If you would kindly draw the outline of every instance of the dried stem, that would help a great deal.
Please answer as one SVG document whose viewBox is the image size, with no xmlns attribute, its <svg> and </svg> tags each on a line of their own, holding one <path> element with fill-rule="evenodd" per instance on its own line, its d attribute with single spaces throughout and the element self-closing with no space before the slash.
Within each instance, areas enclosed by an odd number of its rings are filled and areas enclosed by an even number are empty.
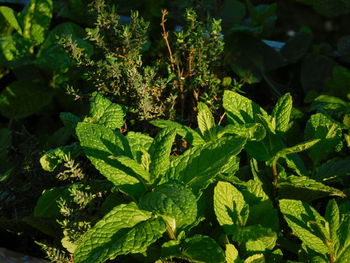
<svg viewBox="0 0 350 263">
<path fill-rule="evenodd" d="M 163 30 L 162 36 L 166 43 L 169 54 L 169 58 L 171 65 L 172 70 L 175 71 L 175 61 L 172 55 L 172 51 L 168 40 L 169 34 L 166 30 L 165 25 L 165 24 L 167 20 L 165 17 L 168 15 L 168 11 L 165 9 L 163 9 L 162 12 L 162 18 L 161 22 L 162 32 Z"/>
</svg>

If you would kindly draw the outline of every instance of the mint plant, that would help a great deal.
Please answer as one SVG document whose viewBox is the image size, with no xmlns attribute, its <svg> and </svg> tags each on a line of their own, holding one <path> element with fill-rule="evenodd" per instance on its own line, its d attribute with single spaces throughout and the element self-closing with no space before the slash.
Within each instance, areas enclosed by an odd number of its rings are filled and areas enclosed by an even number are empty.
<svg viewBox="0 0 350 263">
<path fill-rule="evenodd" d="M 332 196 L 345 197 L 345 193 L 331 185 L 327 185 L 327 165 L 318 171 L 318 175 L 311 174 L 299 153 L 306 150 L 311 154 L 312 149 L 327 139 L 319 137 L 288 147 L 284 137 L 289 128 L 292 109 L 292 100 L 289 93 L 279 99 L 270 115 L 258 105 L 247 98 L 232 91 L 224 91 L 224 105 L 229 123 L 225 126 L 216 125 L 208 106 L 202 102 L 198 106 L 198 131 L 169 120 L 151 121 L 162 129 L 154 138 L 142 133 L 129 131 L 126 135 L 121 133 L 124 115 L 123 108 L 97 93 L 92 94 L 90 114 L 82 119 L 66 114 L 72 120 L 79 143 L 59 148 L 44 155 L 41 163 L 45 169 L 54 170 L 71 153 L 84 154 L 105 179 L 83 180 L 84 188 L 76 183 L 66 189 L 77 189 L 70 193 L 74 201 L 82 207 L 81 213 L 86 216 L 84 209 L 97 204 L 93 201 L 98 196 L 108 196 L 100 208 L 95 207 L 100 219 L 90 215 L 90 220 L 69 217 L 63 222 L 64 236 L 61 243 L 71 254 L 75 262 L 101 262 L 125 256 L 134 260 L 153 260 L 181 259 L 190 262 L 252 262 L 259 260 L 283 262 L 284 243 L 292 242 L 281 231 L 284 227 L 278 214 L 282 213 L 288 225 L 303 242 L 299 255 L 301 260 L 321 257 L 316 253 L 326 254 L 325 260 L 341 259 L 347 250 L 339 250 L 329 231 L 324 219 L 306 202 Z M 37 214 L 44 208 L 43 204 L 58 200 L 55 206 L 68 216 L 70 209 L 66 204 L 70 198 L 63 195 L 63 190 L 50 189 L 58 195 L 43 194 L 37 206 Z M 183 153 L 173 152 L 173 145 L 177 135 L 189 144 Z M 299 208 L 301 205 L 305 207 L 318 217 L 307 219 Z M 307 236 L 304 232 L 317 236 L 320 240 L 320 250 Z M 338 206 L 333 199 L 326 211 L 328 221 L 331 213 Z M 208 233 L 206 229 L 210 224 L 218 228 L 219 237 Z M 240 160 L 241 151 L 246 151 L 249 160 L 246 166 Z M 75 225 L 86 234 L 80 236 L 68 229 Z M 297 224 L 290 216 L 300 218 Z M 299 207 L 295 210 L 286 207 L 290 205 Z M 214 218 L 208 217 L 211 212 Z"/>
</svg>

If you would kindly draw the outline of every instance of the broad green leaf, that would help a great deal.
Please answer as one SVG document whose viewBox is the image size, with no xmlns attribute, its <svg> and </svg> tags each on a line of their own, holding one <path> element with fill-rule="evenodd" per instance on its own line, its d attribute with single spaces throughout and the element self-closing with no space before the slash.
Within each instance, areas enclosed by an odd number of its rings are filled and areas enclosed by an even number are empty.
<svg viewBox="0 0 350 263">
<path fill-rule="evenodd" d="M 205 144 L 200 147 L 195 147 L 188 150 L 181 156 L 172 163 L 172 168 L 169 172 L 171 177 L 186 184 L 191 187 L 195 195 L 200 194 L 201 190 L 206 188 L 213 180 L 218 173 L 221 172 L 222 168 L 231 158 L 239 153 L 242 149 L 246 142 L 246 138 L 231 136 L 227 136 Z"/>
<path fill-rule="evenodd" d="M 35 208 L 33 213 L 35 217 L 56 217 L 61 214 L 60 213 L 60 209 L 58 203 L 59 200 L 64 197 L 68 197 L 69 195 L 69 191 L 68 193 L 67 187 L 58 187 L 56 188 L 48 189 L 44 191 L 37 201 Z"/>
<path fill-rule="evenodd" d="M 130 131 L 126 136 L 126 137 L 128 141 L 133 155 L 135 159 L 137 159 L 139 161 L 143 152 L 148 152 L 149 149 L 153 141 L 153 138 L 145 134 L 138 132 L 134 132 Z"/>
<path fill-rule="evenodd" d="M 150 212 L 140 210 L 135 203 L 118 205 L 102 219 L 83 236 L 74 254 L 74 263 L 92 263 L 103 262 L 109 259 L 113 259 L 119 255 L 133 253 L 141 253 L 146 251 L 147 247 L 162 236 L 166 229 L 166 223 L 160 218 L 156 218 L 152 219 Z"/>
<path fill-rule="evenodd" d="M 52 93 L 49 87 L 44 85 L 41 83 L 36 83 L 28 81 L 15 81 L 5 88 L 0 94 L 0 111 L 2 115 L 10 119 L 19 119 L 24 118 L 33 114 L 39 111 L 45 106 L 50 103 L 52 97 Z"/>
<path fill-rule="evenodd" d="M 214 190 L 214 210 L 218 221 L 221 226 L 226 230 L 230 232 L 230 227 L 233 225 L 244 226 L 248 218 L 249 212 L 249 206 L 245 201 L 242 193 L 238 190 L 231 184 L 227 182 L 223 182 L 219 181 Z"/>
<path fill-rule="evenodd" d="M 5 66 L 16 67 L 21 66 L 21 63 L 17 60 L 24 58 L 29 55 L 30 43 L 29 41 L 16 34 L 12 34 L 14 35 L 2 36 L 0 38 L 0 65 L 2 66 L 7 65 Z"/>
<path fill-rule="evenodd" d="M 293 170 L 297 175 L 301 176 L 305 176 L 309 175 L 309 171 L 305 166 L 305 164 L 302 158 L 297 154 L 290 154 L 281 158 L 286 162 L 287 167 Z"/>
<path fill-rule="evenodd" d="M 43 169 L 50 172 L 53 172 L 59 164 L 63 162 L 69 157 L 74 159 L 76 157 L 81 154 L 81 149 L 79 145 L 76 143 L 73 144 L 59 147 L 55 149 L 52 149 L 46 152 L 40 159 L 40 163 Z"/>
<path fill-rule="evenodd" d="M 85 30 L 81 27 L 71 22 L 65 22 L 59 24 L 50 31 L 43 44 L 41 45 L 36 57 L 35 64 L 46 71 L 49 70 L 61 72 L 66 70 L 73 65 L 73 58 L 72 60 L 61 44 L 59 44 L 60 39 L 68 38 L 72 40 L 78 48 L 84 49 L 84 53 L 88 55 L 92 54 L 93 48 L 91 44 L 86 40 L 85 41 L 86 34 Z"/>
<path fill-rule="evenodd" d="M 112 102 L 108 99 L 96 92 L 92 94 L 91 101 L 91 107 L 90 112 L 89 119 L 92 118 L 92 123 L 97 123 L 111 129 L 120 129 L 124 124 L 124 117 L 125 115 L 122 107 L 119 105 Z"/>
<path fill-rule="evenodd" d="M 244 263 L 263 263 L 267 262 L 265 260 L 265 258 L 263 254 L 256 254 L 254 255 L 253 255 L 245 259 Z"/>
<path fill-rule="evenodd" d="M 266 250 L 266 249 L 271 250 L 275 247 L 277 239 L 277 233 L 270 229 L 271 228 L 266 228 L 260 225 L 251 225 L 249 226 L 244 226 L 240 227 L 240 226 L 235 227 L 235 231 L 232 237 L 232 241 L 241 243 L 245 244 L 246 250 L 252 252 L 262 252 Z"/>
<path fill-rule="evenodd" d="M 328 196 L 334 196 L 345 197 L 345 194 L 341 190 L 325 185 L 310 178 L 306 176 L 298 176 L 290 175 L 285 179 L 281 178 L 278 185 L 280 194 L 283 198 L 294 198 L 309 201 L 320 198 Z"/>
<path fill-rule="evenodd" d="M 251 158 L 253 158 L 260 161 L 267 161 L 271 160 L 276 153 L 284 148 L 285 148 L 285 144 L 283 142 L 280 137 L 268 131 L 264 139 L 260 141 L 248 141 L 245 147 L 245 149 Z"/>
<path fill-rule="evenodd" d="M 201 145 L 205 143 L 204 139 L 203 139 L 199 133 L 192 129 L 186 126 L 173 121 L 167 120 L 155 120 L 150 122 L 157 127 L 164 128 L 171 128 L 175 129 L 177 134 L 178 134 L 186 140 L 190 145 L 195 146 Z"/>
<path fill-rule="evenodd" d="M 266 130 L 262 124 L 258 123 L 247 123 L 245 124 L 236 124 L 234 125 L 230 124 L 226 126 L 218 132 L 217 137 L 219 138 L 226 134 L 234 134 L 239 136 L 246 137 L 249 139 L 247 140 L 256 141 L 260 141 L 265 138 L 266 134 Z"/>
<path fill-rule="evenodd" d="M 133 175 L 132 171 L 127 169 L 117 161 L 110 158 L 112 156 L 128 155 L 125 154 L 124 143 L 122 139 L 122 135 L 106 127 L 97 124 L 85 123 L 79 123 L 76 128 L 76 132 L 82 148 L 86 155 L 94 166 L 109 180 L 114 184 L 122 189 L 122 190 L 132 194 L 142 193 L 142 189 L 139 181 Z"/>
<path fill-rule="evenodd" d="M 231 91 L 225 90 L 223 100 L 223 107 L 225 108 L 226 112 L 231 120 L 235 123 L 241 124 L 250 123 L 254 123 L 258 121 L 257 114 L 267 115 L 266 111 L 264 110 L 258 105 L 249 99 L 235 92 Z"/>
<path fill-rule="evenodd" d="M 67 127 L 70 131 L 74 131 L 75 132 L 76 127 L 78 123 L 82 121 L 79 117 L 71 113 L 67 112 L 61 112 L 60 114 L 60 118 L 65 127 Z"/>
<path fill-rule="evenodd" d="M 180 250 L 180 240 L 171 240 L 162 244 L 161 249 L 161 255 L 162 259 L 172 258 L 174 257 L 178 258 L 182 258 L 182 256 Z"/>
<path fill-rule="evenodd" d="M 186 239 L 182 245 L 181 243 L 182 252 L 183 256 L 189 260 L 193 262 L 204 263 L 225 263 L 225 256 L 224 252 L 221 248 L 215 241 L 215 240 L 210 237 L 202 235 L 196 235 Z"/>
<path fill-rule="evenodd" d="M 292 98 L 290 94 L 291 93 L 287 93 L 279 99 L 276 104 L 273 110 L 272 115 L 275 120 L 276 123 L 275 130 L 279 132 L 285 132 L 288 130 L 292 107 Z"/>
<path fill-rule="evenodd" d="M 139 204 L 140 208 L 154 213 L 163 217 L 168 223 L 168 224 L 172 229 L 173 233 L 176 233 L 176 229 L 181 228 L 186 225 L 190 225 L 196 220 L 197 214 L 197 203 L 196 198 L 191 191 L 192 190 L 186 188 L 181 184 L 173 182 L 169 182 L 161 185 L 155 188 L 149 193 L 142 197 Z"/>
<path fill-rule="evenodd" d="M 346 176 L 350 175 L 350 158 L 346 158 L 342 159 L 336 160 L 331 160 L 317 168 L 315 179 L 318 181 L 326 181 L 337 180 L 335 181 L 341 180 L 342 182 L 342 178 L 346 179 Z"/>
<path fill-rule="evenodd" d="M 111 156 L 110 158 L 118 161 L 123 165 L 129 168 L 138 175 L 138 178 L 142 181 L 143 179 L 146 183 L 150 183 L 150 180 L 151 176 L 148 171 L 144 169 L 144 167 L 135 160 L 129 157 L 125 156 Z"/>
<path fill-rule="evenodd" d="M 337 241 L 337 232 L 339 228 L 340 224 L 340 217 L 339 208 L 335 200 L 333 199 L 331 199 L 328 203 L 326 209 L 325 215 L 325 219 L 329 224 L 331 241 L 332 239 L 333 243 L 336 239 Z"/>
<path fill-rule="evenodd" d="M 239 256 L 238 251 L 233 244 L 226 244 L 225 254 L 225 258 L 227 263 L 233 263 L 238 262 L 239 258 Z"/>
<path fill-rule="evenodd" d="M 247 222 L 246 225 L 256 225 L 258 224 L 265 228 L 268 228 L 272 230 L 277 233 L 280 231 L 279 220 L 278 214 L 279 214 L 278 210 L 273 206 L 273 202 L 270 200 L 266 200 L 264 201 L 260 201 L 260 202 L 253 205 L 249 203 L 249 217 Z"/>
<path fill-rule="evenodd" d="M 312 160 L 317 164 L 323 160 L 327 159 L 334 151 L 340 151 L 342 144 L 342 130 L 339 124 L 322 113 L 318 113 L 311 116 L 306 125 L 305 132 L 305 140 L 314 139 L 320 139 L 322 140 L 309 150 L 308 153 Z"/>
<path fill-rule="evenodd" d="M 349 261 L 350 251 L 350 216 L 347 214 L 342 216 L 339 227 L 337 233 L 339 241 L 339 245 L 336 248 L 336 262 L 342 263 L 346 263 Z"/>
<path fill-rule="evenodd" d="M 216 127 L 213 115 L 207 105 L 203 103 L 199 103 L 197 107 L 198 107 L 197 121 L 198 123 L 199 130 L 200 130 L 203 137 L 207 141 L 208 141 L 215 138 L 216 137 L 216 133 L 215 129 Z"/>
<path fill-rule="evenodd" d="M 29 4 L 26 7 L 21 13 L 19 17 L 20 23 L 22 24 L 23 32 L 23 37 L 31 41 L 33 46 L 41 44 L 45 39 L 46 32 L 49 28 L 52 16 L 53 4 L 52 0 L 30 0 Z"/>
<path fill-rule="evenodd" d="M 313 99 L 312 103 L 310 107 L 310 111 L 314 110 L 325 114 L 333 118 L 338 119 L 342 118 L 345 114 L 350 112 L 350 104 L 341 99 L 340 98 L 327 95 L 321 95 Z"/>
<path fill-rule="evenodd" d="M 308 149 L 312 147 L 321 140 L 319 139 L 315 139 L 305 142 L 301 143 L 291 147 L 285 148 L 276 153 L 272 161 L 272 163 L 276 163 L 279 158 L 284 157 L 287 155 L 297 153 Z"/>
<path fill-rule="evenodd" d="M 321 234 L 319 233 L 323 231 L 315 231 L 315 227 L 311 227 L 316 225 L 318 228 L 323 229 L 326 222 L 323 217 L 321 217 L 315 209 L 306 203 L 296 200 L 281 199 L 279 202 L 280 209 L 285 219 L 295 235 L 308 247 L 313 250 L 324 255 L 330 251 L 324 242 L 324 237 L 325 233 Z"/>
<path fill-rule="evenodd" d="M 338 65 L 333 68 L 332 72 L 332 76 L 326 84 L 327 87 L 331 95 L 337 97 L 337 98 L 346 99 L 348 98 L 348 94 L 350 93 L 348 83 L 350 83 L 350 71 L 346 68 Z"/>
<path fill-rule="evenodd" d="M 13 9 L 6 6 L 0 6 L 0 13 L 5 19 L 11 27 L 15 29 L 21 36 L 22 34 L 22 29 L 19 23 L 18 22 L 16 14 Z"/>
<path fill-rule="evenodd" d="M 160 131 L 154 139 L 150 147 L 149 152 L 151 159 L 150 169 L 151 177 L 151 181 L 153 182 L 161 176 L 165 175 L 165 174 L 168 169 L 170 165 L 170 155 L 173 143 L 175 139 L 175 129 L 166 128 Z"/>
</svg>

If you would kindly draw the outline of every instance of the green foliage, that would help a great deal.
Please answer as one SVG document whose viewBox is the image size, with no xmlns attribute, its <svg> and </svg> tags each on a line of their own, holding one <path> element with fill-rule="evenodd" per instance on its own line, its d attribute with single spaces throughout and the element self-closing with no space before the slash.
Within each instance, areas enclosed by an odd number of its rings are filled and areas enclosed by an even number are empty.
<svg viewBox="0 0 350 263">
<path fill-rule="evenodd" d="M 116 261 L 121 262 L 347 262 L 350 256 L 349 241 L 349 167 L 350 127 L 349 80 L 350 44 L 345 15 L 349 13 L 349 6 L 344 0 L 294 1 L 269 1 L 269 5 L 247 0 L 153 1 L 127 1 L 116 9 L 114 0 L 31 0 L 27 2 L 0 0 L 0 81 L 3 87 L 0 93 L 0 161 L 0 232 L 10 236 L 27 237 L 21 244 L 33 239 L 46 253 L 50 261 L 59 263 Z"/>
<path fill-rule="evenodd" d="M 327 163 L 320 167 L 313 179 L 305 171 L 305 163 L 299 152 L 311 149 L 324 142 L 314 134 L 312 140 L 288 147 L 284 140 L 290 126 L 292 107 L 291 95 L 287 94 L 277 101 L 271 115 L 249 99 L 234 92 L 225 91 L 224 104 L 230 124 L 224 127 L 216 125 L 211 110 L 204 104 L 198 104 L 198 132 L 176 122 L 161 120 L 152 123 L 164 128 L 153 138 L 143 133 L 129 132 L 125 135 L 116 130 L 114 123 L 123 123 L 119 106 L 96 93 L 91 101 L 90 117 L 82 118 L 76 126 L 76 134 L 83 152 L 106 179 L 101 181 L 111 182 L 114 190 L 110 192 L 110 186 L 102 188 L 89 187 L 89 181 L 84 181 L 85 175 L 81 177 L 85 185 L 51 189 L 45 192 L 39 200 L 34 211 L 34 217 L 52 218 L 63 216 L 67 219 L 59 220 L 65 237 L 61 240 L 62 245 L 74 258 L 75 262 L 101 262 L 125 255 L 148 257 L 163 260 L 176 258 L 193 262 L 225 262 L 225 258 L 235 262 L 257 262 L 281 258 L 284 247 L 279 246 L 280 231 L 283 226 L 278 217 L 278 210 L 282 213 L 288 225 L 301 241 L 299 258 L 326 260 L 345 257 L 337 245 L 342 241 L 347 248 L 347 244 L 337 229 L 344 226 L 340 222 L 339 209 L 334 199 L 328 204 L 325 219 L 305 201 L 314 201 L 324 197 L 346 197 L 345 193 L 333 186 L 326 184 L 328 180 L 327 170 L 331 163 Z M 82 217 L 102 192 L 110 195 L 99 209 L 106 212 L 99 219 L 90 216 L 90 220 L 81 221 L 71 216 L 77 204 Z M 47 153 L 42 159 L 43 167 L 53 169 L 57 167 L 77 145 L 73 144 Z M 221 241 L 215 235 L 205 236 L 205 225 L 218 223 L 222 230 L 218 231 L 225 238 L 226 252 L 220 247 Z M 173 150 L 176 133 L 192 144 L 182 153 L 174 155 Z M 253 177 L 241 166 L 237 157 L 242 150 L 247 150 Z M 251 150 L 260 148 L 263 142 L 268 148 L 268 159 L 257 161 Z M 345 166 L 338 173 L 340 177 L 348 172 Z M 278 144 L 276 149 L 269 142 L 272 137 Z M 339 161 L 335 160 L 332 164 L 336 168 Z M 213 219 L 206 215 L 210 213 L 215 215 Z M 55 201 L 57 206 L 48 206 Z M 77 226 L 78 230 L 72 230 L 72 226 Z M 80 232 L 87 232 L 79 238 Z M 159 252 L 152 252 L 156 246 Z M 206 205 L 201 204 L 201 200 L 205 200 Z M 298 175 L 293 175 L 292 171 L 296 171 Z M 288 240 L 288 234 L 282 238 Z M 196 136 L 196 141 L 189 135 Z"/>
</svg>

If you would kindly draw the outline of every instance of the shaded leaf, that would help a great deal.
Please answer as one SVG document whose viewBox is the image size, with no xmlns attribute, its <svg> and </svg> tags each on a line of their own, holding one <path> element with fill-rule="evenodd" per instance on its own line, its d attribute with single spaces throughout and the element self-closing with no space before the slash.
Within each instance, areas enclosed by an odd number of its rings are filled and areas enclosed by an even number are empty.
<svg viewBox="0 0 350 263">
<path fill-rule="evenodd" d="M 310 225 L 317 225 L 320 229 L 324 229 L 325 222 L 324 218 L 320 216 L 316 210 L 306 203 L 296 200 L 283 199 L 279 201 L 280 209 L 283 215 L 289 226 L 293 231 L 303 242 L 306 246 L 315 251 L 324 255 L 330 251 L 324 242 L 324 237 Z"/>
<path fill-rule="evenodd" d="M 0 94 L 0 111 L 2 115 L 10 119 L 19 119 L 27 117 L 39 111 L 45 106 L 50 103 L 52 96 L 52 92 L 49 87 L 45 86 L 41 83 L 37 83 L 26 81 L 15 81 L 5 88 Z"/>
<path fill-rule="evenodd" d="M 204 144 L 205 142 L 204 140 L 199 133 L 192 129 L 186 126 L 173 121 L 167 120 L 154 120 L 150 122 L 156 126 L 162 128 L 171 128 L 176 130 L 176 133 L 183 137 L 189 144 L 195 146 Z"/>
<path fill-rule="evenodd" d="M 341 190 L 325 185 L 310 178 L 305 176 L 298 176 L 290 175 L 285 179 L 281 178 L 279 182 L 279 188 L 280 196 L 284 198 L 294 198 L 309 201 L 320 198 L 328 196 L 334 196 L 345 197 L 345 194 Z"/>
<path fill-rule="evenodd" d="M 188 259 L 195 262 L 202 263 L 225 263 L 225 256 L 224 252 L 221 248 L 215 241 L 215 240 L 210 237 L 202 235 L 196 235 L 186 239 L 182 245 L 181 243 L 182 252 L 183 256 Z"/>
</svg>

